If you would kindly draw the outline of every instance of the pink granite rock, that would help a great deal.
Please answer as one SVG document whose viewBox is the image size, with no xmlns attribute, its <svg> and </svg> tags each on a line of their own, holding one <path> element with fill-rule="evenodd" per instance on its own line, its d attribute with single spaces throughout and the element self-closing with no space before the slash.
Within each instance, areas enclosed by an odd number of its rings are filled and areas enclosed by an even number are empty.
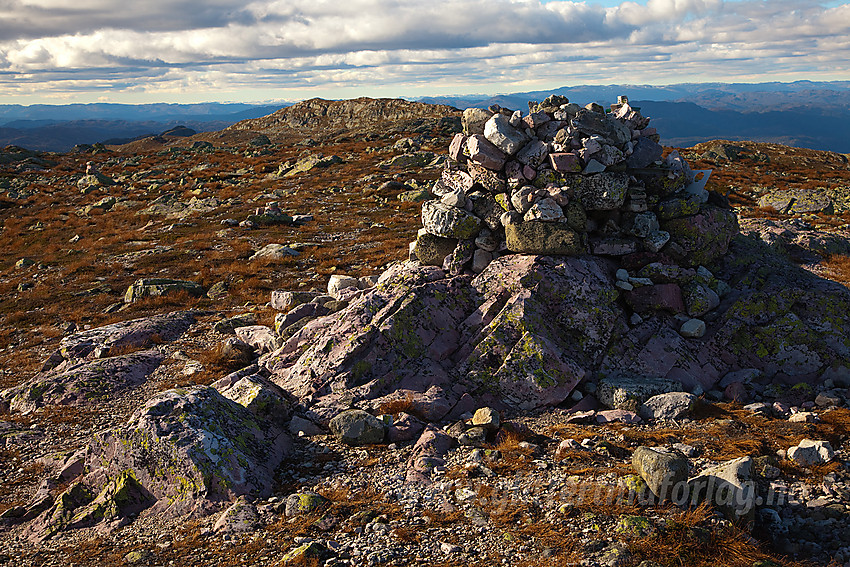
<svg viewBox="0 0 850 567">
<path fill-rule="evenodd" d="M 496 171 L 501 170 L 504 165 L 506 157 L 503 152 L 489 141 L 482 135 L 478 134 L 474 134 L 468 138 L 466 148 L 470 160 L 477 163 L 486 168 Z"/>
<path fill-rule="evenodd" d="M 635 312 L 640 313 L 659 311 L 663 311 L 675 314 L 685 312 L 685 307 L 682 295 L 681 288 L 676 284 L 670 283 L 639 287 L 625 294 L 626 301 L 632 308 Z"/>
<path fill-rule="evenodd" d="M 467 136 L 461 133 L 456 133 L 452 140 L 449 147 L 449 157 L 454 160 L 462 163 L 466 161 L 466 157 L 464 154 L 464 150 L 466 146 Z"/>
<path fill-rule="evenodd" d="M 611 410 L 605 410 L 597 412 L 595 418 L 597 423 L 601 424 L 606 423 L 619 422 L 629 424 L 634 424 L 641 423 L 642 421 L 641 417 L 631 411 L 619 409 L 613 409 Z"/>
<path fill-rule="evenodd" d="M 581 160 L 577 154 L 570 152 L 562 152 L 549 154 L 550 164 L 554 170 L 563 173 L 579 173 L 582 169 L 582 165 Z"/>
</svg>

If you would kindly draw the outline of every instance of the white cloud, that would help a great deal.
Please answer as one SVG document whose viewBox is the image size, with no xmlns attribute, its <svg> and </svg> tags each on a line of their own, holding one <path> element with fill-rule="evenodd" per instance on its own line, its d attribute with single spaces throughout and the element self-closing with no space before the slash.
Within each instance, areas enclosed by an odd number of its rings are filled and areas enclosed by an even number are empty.
<svg viewBox="0 0 850 567">
<path fill-rule="evenodd" d="M 204 93 L 275 87 L 291 90 L 361 88 L 395 87 L 398 93 L 452 85 L 461 90 L 480 90 L 479 86 L 547 83 L 614 82 L 659 83 L 697 78 L 723 80 L 757 76 L 846 77 L 850 68 L 850 4 L 828 9 L 815 2 L 742 0 L 648 0 L 645 5 L 627 1 L 610 9 L 588 2 L 520 0 L 434 0 L 425 4 L 396 0 L 260 0 L 247 4 L 230 0 L 155 0 L 119 3 L 113 0 L 55 0 L 0 0 L 0 96 L 10 97 L 41 85 L 48 92 L 91 90 L 98 97 L 105 85 L 117 91 Z"/>
</svg>

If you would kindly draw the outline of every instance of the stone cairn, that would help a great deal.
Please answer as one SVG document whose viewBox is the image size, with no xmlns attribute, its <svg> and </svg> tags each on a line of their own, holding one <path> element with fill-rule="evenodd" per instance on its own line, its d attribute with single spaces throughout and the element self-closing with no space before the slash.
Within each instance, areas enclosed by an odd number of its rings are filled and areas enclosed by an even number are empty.
<svg viewBox="0 0 850 567">
<path fill-rule="evenodd" d="M 658 253 L 663 249 L 675 260 L 685 260 L 690 251 L 670 242 L 670 233 L 662 228 L 661 223 L 698 212 L 710 199 L 705 187 L 709 172 L 694 172 L 675 150 L 665 158 L 655 129 L 648 127 L 649 121 L 621 95 L 608 113 L 595 102 L 582 107 L 554 94 L 541 103 L 529 102 L 529 114 L 493 106 L 488 109 L 469 108 L 463 112 L 463 133 L 456 134 L 448 150 L 451 161 L 431 190 L 437 198 L 422 204 L 423 227 L 411 247 L 411 256 L 424 264 L 440 266 L 453 276 L 467 269 L 479 274 L 498 255 L 517 253 L 549 255 L 575 255 L 585 253 L 616 257 L 643 251 Z"/>
<path fill-rule="evenodd" d="M 737 218 L 724 198 L 705 189 L 710 171 L 693 171 L 676 150 L 664 157 L 657 132 L 624 95 L 607 112 L 595 102 L 582 107 L 554 94 L 540 103 L 530 101 L 528 115 L 494 105 L 487 109 L 470 108 L 463 112 L 463 133 L 456 134 L 450 145 L 448 165 L 430 191 L 437 198 L 422 203 L 422 227 L 410 248 L 410 259 L 443 268 L 450 275 L 482 272 L 492 260 L 506 254 L 577 255 L 588 253 L 611 259 L 616 267 L 617 285 L 633 312 L 631 324 L 639 324 L 642 316 L 659 310 L 686 316 L 680 333 L 696 338 L 705 332 L 705 323 L 697 318 L 716 308 L 728 287 L 705 267 L 726 254 L 730 240 L 738 231 Z"/>
</svg>

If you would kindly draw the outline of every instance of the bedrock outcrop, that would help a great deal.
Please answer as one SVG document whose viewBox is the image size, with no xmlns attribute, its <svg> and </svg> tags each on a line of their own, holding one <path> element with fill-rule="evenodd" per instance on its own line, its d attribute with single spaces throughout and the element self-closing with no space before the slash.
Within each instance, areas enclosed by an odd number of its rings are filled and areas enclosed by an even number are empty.
<svg viewBox="0 0 850 567">
<path fill-rule="evenodd" d="M 350 306 L 337 313 L 310 321 L 276 351 L 260 359 L 274 383 L 301 400 L 320 424 L 350 405 L 375 408 L 398 391 L 429 392 L 442 398 L 446 414 L 462 395 L 470 395 L 479 403 L 524 410 L 563 403 L 577 384 L 617 375 L 639 379 L 664 378 L 677 382 L 682 390 L 702 392 L 711 389 L 727 374 L 749 368 L 786 383 L 814 381 L 831 369 L 850 366 L 850 321 L 843 315 L 850 306 L 848 289 L 795 267 L 753 237 L 737 236 L 716 270 L 681 268 L 674 263 L 652 262 L 632 271 L 635 288 L 622 278 L 624 269 L 612 260 L 591 255 L 571 256 L 507 255 L 494 260 L 478 275 L 449 276 L 439 268 L 403 262 L 383 274 L 375 288 L 351 291 Z M 671 310 L 667 304 L 647 305 L 636 319 L 631 298 L 636 289 L 677 289 L 683 310 L 694 296 L 712 307 L 705 318 L 706 332 L 700 337 L 685 337 L 679 330 L 688 315 Z"/>
</svg>

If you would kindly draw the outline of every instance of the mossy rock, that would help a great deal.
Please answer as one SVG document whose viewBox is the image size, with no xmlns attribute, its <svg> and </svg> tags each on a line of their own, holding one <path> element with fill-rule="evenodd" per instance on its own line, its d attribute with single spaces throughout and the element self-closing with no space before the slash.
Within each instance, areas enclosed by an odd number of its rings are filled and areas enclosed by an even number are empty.
<svg viewBox="0 0 850 567">
<path fill-rule="evenodd" d="M 647 536 L 653 531 L 653 527 L 649 519 L 642 516 L 624 515 L 619 517 L 615 528 L 615 532 L 625 536 L 638 538 Z"/>
<path fill-rule="evenodd" d="M 580 235 L 566 224 L 534 221 L 505 225 L 505 231 L 508 249 L 515 253 L 550 255 L 578 255 L 586 252 L 586 247 Z"/>
<path fill-rule="evenodd" d="M 285 515 L 290 518 L 318 511 L 330 505 L 330 501 L 326 498 L 314 492 L 304 492 L 291 495 L 287 497 L 285 505 Z"/>
</svg>

